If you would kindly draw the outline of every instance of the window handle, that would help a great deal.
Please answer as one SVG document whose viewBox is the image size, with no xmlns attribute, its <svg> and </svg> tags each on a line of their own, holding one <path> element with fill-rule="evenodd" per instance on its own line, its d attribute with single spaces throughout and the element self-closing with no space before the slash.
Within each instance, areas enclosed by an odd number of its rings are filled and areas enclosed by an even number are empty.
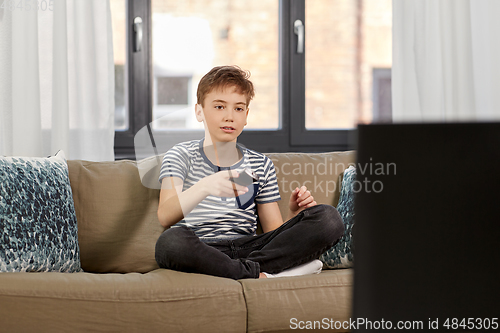
<svg viewBox="0 0 500 333">
<path fill-rule="evenodd" d="M 133 22 L 134 38 L 134 52 L 140 52 L 142 47 L 142 35 L 143 37 L 142 30 L 142 18 L 140 17 L 135 17 Z"/>
<path fill-rule="evenodd" d="M 298 36 L 297 43 L 297 53 L 302 54 L 304 51 L 304 26 L 301 20 L 296 20 L 294 23 L 294 33 Z"/>
</svg>

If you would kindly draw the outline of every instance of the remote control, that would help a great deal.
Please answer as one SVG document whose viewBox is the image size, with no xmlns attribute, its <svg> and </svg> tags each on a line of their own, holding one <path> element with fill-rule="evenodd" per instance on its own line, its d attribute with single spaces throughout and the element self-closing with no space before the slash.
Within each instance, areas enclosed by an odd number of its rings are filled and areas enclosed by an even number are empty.
<svg viewBox="0 0 500 333">
<path fill-rule="evenodd" d="M 231 176 L 231 181 L 235 183 L 243 186 L 247 186 L 259 180 L 259 177 L 249 168 L 245 168 L 244 170 L 239 173 L 239 177 L 237 178 L 232 178 Z"/>
</svg>

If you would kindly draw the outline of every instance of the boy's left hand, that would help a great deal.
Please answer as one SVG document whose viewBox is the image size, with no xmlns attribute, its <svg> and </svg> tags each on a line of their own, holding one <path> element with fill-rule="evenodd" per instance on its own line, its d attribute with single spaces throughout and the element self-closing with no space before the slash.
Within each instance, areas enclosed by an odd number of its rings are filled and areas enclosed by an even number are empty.
<svg viewBox="0 0 500 333">
<path fill-rule="evenodd" d="M 313 197 L 309 191 L 306 186 L 302 186 L 299 190 L 298 186 L 291 194 L 289 202 L 289 207 L 291 215 L 295 216 L 301 211 L 307 208 L 317 205 Z"/>
</svg>

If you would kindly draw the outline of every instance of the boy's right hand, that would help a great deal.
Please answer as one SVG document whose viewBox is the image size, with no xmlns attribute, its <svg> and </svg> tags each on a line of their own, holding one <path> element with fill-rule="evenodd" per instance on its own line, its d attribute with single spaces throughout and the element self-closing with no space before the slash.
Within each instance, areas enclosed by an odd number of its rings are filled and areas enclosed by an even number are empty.
<svg viewBox="0 0 500 333">
<path fill-rule="evenodd" d="M 207 195 L 212 195 L 218 197 L 235 197 L 243 194 L 248 192 L 248 187 L 240 185 L 235 183 L 230 180 L 231 177 L 236 178 L 240 175 L 237 170 L 223 170 L 211 175 L 206 177 L 199 181 L 202 183 L 203 189 Z"/>
</svg>

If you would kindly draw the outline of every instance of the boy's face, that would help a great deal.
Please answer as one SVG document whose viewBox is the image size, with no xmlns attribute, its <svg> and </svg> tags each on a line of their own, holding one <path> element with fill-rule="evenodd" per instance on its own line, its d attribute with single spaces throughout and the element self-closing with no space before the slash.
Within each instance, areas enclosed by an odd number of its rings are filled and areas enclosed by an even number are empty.
<svg viewBox="0 0 500 333">
<path fill-rule="evenodd" d="M 204 99 L 203 106 L 199 104 L 196 105 L 196 117 L 199 122 L 203 121 L 205 128 L 205 140 L 207 141 L 210 135 L 210 142 L 236 142 L 237 138 L 241 133 L 244 127 L 247 123 L 247 117 L 249 110 L 246 96 L 238 92 L 237 88 L 233 86 L 222 89 L 215 89 L 208 93 Z"/>
</svg>

